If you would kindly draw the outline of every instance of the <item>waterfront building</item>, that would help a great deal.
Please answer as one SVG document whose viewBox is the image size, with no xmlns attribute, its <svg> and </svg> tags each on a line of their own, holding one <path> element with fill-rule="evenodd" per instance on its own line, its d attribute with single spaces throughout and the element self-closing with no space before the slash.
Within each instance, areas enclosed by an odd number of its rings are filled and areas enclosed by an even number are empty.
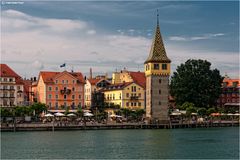
<svg viewBox="0 0 240 160">
<path fill-rule="evenodd" d="M 223 108 L 227 109 L 231 108 L 235 108 L 235 110 L 239 110 L 240 104 L 240 79 L 232 79 L 230 78 L 226 75 L 224 79 L 223 78 L 222 88 L 222 92 L 218 100 L 217 101 L 217 106 Z"/>
<path fill-rule="evenodd" d="M 143 72 L 138 71 L 138 72 L 129 71 L 124 68 L 124 70 L 122 70 L 119 72 L 114 72 L 112 75 L 112 84 L 115 84 L 127 82 L 135 82 L 142 86 L 144 89 L 146 85 L 146 80 L 145 73 Z"/>
<path fill-rule="evenodd" d="M 36 90 L 36 94 L 38 102 L 45 103 L 48 107 L 49 110 L 60 110 L 67 109 L 67 107 L 71 110 L 76 110 L 78 106 L 79 107 L 82 107 L 84 104 L 84 79 L 81 72 L 69 72 L 65 71 L 61 72 L 53 72 L 41 71 L 38 78 Z"/>
<path fill-rule="evenodd" d="M 169 87 L 170 65 L 171 61 L 167 56 L 164 46 L 162 37 L 160 31 L 159 22 L 157 16 L 157 25 L 154 37 L 149 55 L 147 59 L 144 64 L 145 68 L 146 82 L 146 116 L 148 120 L 158 121 L 160 123 L 168 123 L 169 118 L 168 114 L 169 98 L 168 100 L 169 94 Z"/>
<path fill-rule="evenodd" d="M 126 82 L 122 83 L 119 83 L 110 85 L 103 89 L 102 91 L 104 94 L 104 102 L 110 106 L 114 105 L 115 106 L 119 106 L 119 108 L 137 109 L 144 109 L 145 104 L 144 101 L 145 88 L 136 82 Z"/>
<path fill-rule="evenodd" d="M 89 109 L 93 107 L 96 107 L 103 104 L 104 96 L 103 98 L 103 93 L 99 92 L 101 89 L 106 87 L 112 83 L 109 80 L 108 82 L 108 77 L 105 75 L 99 75 L 93 78 L 92 74 L 92 70 L 90 67 L 90 73 L 89 78 L 86 79 L 86 82 L 84 86 L 85 100 L 85 107 Z"/>
<path fill-rule="evenodd" d="M 22 106 L 24 103 L 24 84 L 22 78 L 13 70 L 6 64 L 0 64 L 0 105 L 1 107 L 5 107 Z"/>
</svg>

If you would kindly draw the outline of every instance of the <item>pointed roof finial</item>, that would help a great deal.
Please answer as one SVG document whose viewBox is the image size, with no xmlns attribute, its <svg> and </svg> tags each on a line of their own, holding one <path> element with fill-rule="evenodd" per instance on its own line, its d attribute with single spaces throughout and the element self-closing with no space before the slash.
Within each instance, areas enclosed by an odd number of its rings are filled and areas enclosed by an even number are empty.
<svg viewBox="0 0 240 160">
<path fill-rule="evenodd" d="M 159 13 L 157 8 L 157 25 L 159 25 Z"/>
</svg>

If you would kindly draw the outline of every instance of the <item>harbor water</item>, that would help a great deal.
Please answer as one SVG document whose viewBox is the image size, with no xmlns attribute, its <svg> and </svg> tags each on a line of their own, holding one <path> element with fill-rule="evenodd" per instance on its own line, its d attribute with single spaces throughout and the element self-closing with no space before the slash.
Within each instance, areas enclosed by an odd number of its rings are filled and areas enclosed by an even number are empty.
<svg viewBox="0 0 240 160">
<path fill-rule="evenodd" d="M 119 129 L 115 130 L 90 130 L 68 131 L 54 131 L 56 132 L 46 131 L 20 132 L 1 132 L 1 159 L 46 159 L 79 159 L 83 158 L 90 159 L 109 159 L 107 158 L 116 159 L 194 159 L 198 158 L 203 159 L 239 159 L 239 127 L 223 127 L 221 128 L 204 128 L 182 129 L 149 129 L 143 130 L 135 129 L 123 130 Z"/>
</svg>

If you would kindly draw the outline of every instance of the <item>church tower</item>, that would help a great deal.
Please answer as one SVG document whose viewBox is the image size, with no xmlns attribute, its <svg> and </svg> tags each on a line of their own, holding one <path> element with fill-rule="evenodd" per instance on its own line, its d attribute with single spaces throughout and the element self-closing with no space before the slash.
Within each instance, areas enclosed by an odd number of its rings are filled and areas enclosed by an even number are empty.
<svg viewBox="0 0 240 160">
<path fill-rule="evenodd" d="M 171 61 L 167 56 L 164 46 L 160 31 L 159 22 L 159 17 L 157 13 L 157 25 L 150 52 L 148 57 L 144 64 L 145 65 L 146 87 L 146 116 L 148 120 L 152 121 L 156 121 L 156 120 L 160 123 L 168 123 L 168 105 L 169 87 L 170 65 Z"/>
</svg>

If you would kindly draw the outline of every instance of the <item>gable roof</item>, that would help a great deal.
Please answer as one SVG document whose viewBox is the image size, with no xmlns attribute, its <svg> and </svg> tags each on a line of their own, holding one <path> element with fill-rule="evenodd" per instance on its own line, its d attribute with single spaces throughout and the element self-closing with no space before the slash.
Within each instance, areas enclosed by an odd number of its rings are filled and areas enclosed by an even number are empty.
<svg viewBox="0 0 240 160">
<path fill-rule="evenodd" d="M 14 77 L 16 82 L 16 84 L 23 84 L 22 78 L 14 71 L 6 64 L 0 64 L 0 77 Z"/>
<path fill-rule="evenodd" d="M 103 79 L 89 78 L 91 79 L 87 79 L 91 85 L 97 85 L 95 84 L 101 80 Z"/>
<path fill-rule="evenodd" d="M 139 85 L 144 88 L 146 88 L 146 80 L 145 73 L 143 72 L 130 72 L 129 70 L 129 74 L 133 80 L 133 82 L 137 83 Z"/>
<path fill-rule="evenodd" d="M 55 81 L 53 81 L 56 76 L 58 76 L 64 72 L 54 72 L 45 71 L 41 71 L 39 74 L 40 77 L 41 75 L 44 82 L 45 83 L 52 83 Z M 69 74 L 74 77 L 78 79 L 80 83 L 84 83 L 84 81 L 82 73 L 78 72 L 67 72 Z M 63 71 L 65 72 L 67 71 Z"/>
</svg>

